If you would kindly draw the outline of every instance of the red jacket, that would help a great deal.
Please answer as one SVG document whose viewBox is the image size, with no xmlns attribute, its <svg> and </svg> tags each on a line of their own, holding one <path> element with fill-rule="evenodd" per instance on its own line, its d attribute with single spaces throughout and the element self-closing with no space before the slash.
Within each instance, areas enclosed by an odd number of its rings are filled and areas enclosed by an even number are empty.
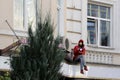
<svg viewBox="0 0 120 80">
<path fill-rule="evenodd" d="M 82 47 L 81 49 L 79 45 L 75 46 L 74 49 L 74 54 L 73 61 L 76 57 L 77 59 L 77 56 L 81 55 L 85 55 L 85 51 L 86 51 L 84 47 L 84 46 Z M 81 41 L 84 45 L 83 41 L 84 40 L 81 40 L 77 43 L 79 44 Z"/>
</svg>

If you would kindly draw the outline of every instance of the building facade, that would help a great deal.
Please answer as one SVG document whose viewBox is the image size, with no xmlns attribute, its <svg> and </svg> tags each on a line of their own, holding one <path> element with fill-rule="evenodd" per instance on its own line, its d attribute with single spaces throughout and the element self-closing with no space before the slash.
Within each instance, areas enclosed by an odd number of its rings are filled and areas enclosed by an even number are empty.
<svg viewBox="0 0 120 80">
<path fill-rule="evenodd" d="M 120 50 L 119 40 L 120 40 L 119 34 L 120 35 L 119 29 L 120 23 L 119 25 L 120 17 L 119 11 L 120 9 L 120 0 L 8 0 L 10 1 L 4 0 L 0 0 L 0 49 L 2 49 L 9 45 L 17 40 L 17 39 L 11 30 L 6 22 L 6 20 L 7 20 L 15 32 L 20 38 L 28 36 L 27 35 L 27 30 L 30 23 L 34 24 L 33 25 L 33 29 L 37 21 L 36 16 L 37 15 L 36 11 L 41 11 L 43 16 L 47 15 L 46 14 L 50 13 L 52 19 L 56 25 L 56 29 L 54 33 L 56 37 L 58 35 L 69 40 L 69 50 L 72 48 L 78 43 L 79 39 L 83 39 L 85 42 L 85 46 L 87 50 L 86 59 L 87 62 L 89 67 L 89 71 L 84 74 L 89 78 L 111 79 L 120 79 Z M 86 77 L 80 74 L 79 71 L 79 65 L 70 65 L 62 63 L 64 64 L 62 69 L 65 76 L 79 78 L 83 77 L 86 78 Z M 0 67 L 2 69 L 4 69 L 4 67 Z"/>
<path fill-rule="evenodd" d="M 75 44 L 76 45 L 79 40 L 79 39 L 83 39 L 85 42 L 87 50 L 86 60 L 88 63 L 90 69 L 87 74 L 87 76 L 92 77 L 101 78 L 118 79 L 120 75 L 118 75 L 120 70 L 118 67 L 120 64 L 119 57 L 120 59 L 120 51 L 119 49 L 120 47 L 118 43 L 120 38 L 119 39 L 119 34 L 120 34 L 118 30 L 119 28 L 119 19 L 120 13 L 119 15 L 120 5 L 119 7 L 120 1 L 118 0 L 65 0 L 64 9 L 65 7 L 64 14 L 64 18 L 65 20 L 64 25 L 65 23 L 64 28 L 65 31 L 64 36 L 66 36 L 71 42 L 71 48 L 73 48 Z M 78 67 L 67 65 L 70 69 L 68 69 L 69 73 L 66 72 L 66 75 L 71 74 L 68 76 L 74 76 L 78 77 L 79 71 L 79 67 Z M 75 69 L 76 68 L 78 69 Z"/>
</svg>

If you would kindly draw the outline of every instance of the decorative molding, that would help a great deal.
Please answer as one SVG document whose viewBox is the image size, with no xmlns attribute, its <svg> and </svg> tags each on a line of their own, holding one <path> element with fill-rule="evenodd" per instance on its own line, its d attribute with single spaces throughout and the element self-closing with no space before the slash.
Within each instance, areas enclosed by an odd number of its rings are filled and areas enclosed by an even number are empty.
<svg viewBox="0 0 120 80">
<path fill-rule="evenodd" d="M 120 60 L 119 62 L 120 54 L 120 53 L 111 52 L 111 51 L 108 52 L 102 51 L 88 50 L 87 49 L 86 56 L 86 61 L 89 63 L 104 64 L 109 65 L 120 65 Z"/>
<path fill-rule="evenodd" d="M 67 7 L 67 9 L 69 9 L 81 11 L 82 10 L 74 7 Z"/>
<path fill-rule="evenodd" d="M 112 47 L 102 46 L 95 45 L 87 44 L 88 47 L 94 48 L 103 49 L 113 50 L 116 49 Z"/>
<path fill-rule="evenodd" d="M 67 21 L 72 21 L 81 23 L 81 21 L 79 20 L 67 19 Z"/>
<path fill-rule="evenodd" d="M 92 3 L 90 2 L 95 3 L 99 3 L 101 5 L 102 4 L 103 5 L 107 5 L 105 4 L 110 5 L 112 5 L 117 1 L 113 0 L 108 0 L 110 1 L 106 0 L 88 0 L 88 2 Z"/>
<path fill-rule="evenodd" d="M 81 36 L 81 33 L 79 32 L 72 31 L 68 31 L 66 32 L 73 33 L 80 34 Z"/>
<path fill-rule="evenodd" d="M 113 57 L 112 53 L 103 52 L 91 51 L 87 51 L 86 57 L 86 61 L 89 62 L 96 63 L 109 64 L 113 64 Z"/>
<path fill-rule="evenodd" d="M 3 35 L 14 36 L 14 33 L 12 31 L 8 30 L 0 30 L 0 35 Z M 18 36 L 27 37 L 28 35 L 27 36 L 27 31 L 19 30 L 14 30 L 17 35 Z"/>
<path fill-rule="evenodd" d="M 86 45 L 87 51 L 92 51 L 99 52 L 108 53 L 119 54 L 120 56 L 120 51 L 118 50 L 113 49 L 109 48 L 105 49 L 107 48 L 103 48 L 97 47 L 98 48 L 94 47 L 91 47 L 91 48 L 87 46 Z"/>
</svg>

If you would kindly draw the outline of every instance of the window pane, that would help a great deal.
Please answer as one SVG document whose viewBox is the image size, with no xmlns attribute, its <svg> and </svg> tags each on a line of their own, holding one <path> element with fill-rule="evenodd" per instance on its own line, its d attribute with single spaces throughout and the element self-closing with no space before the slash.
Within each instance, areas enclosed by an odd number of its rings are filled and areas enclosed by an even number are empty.
<svg viewBox="0 0 120 80">
<path fill-rule="evenodd" d="M 107 13 L 107 8 L 103 6 L 100 6 L 100 17 L 102 18 L 106 18 L 107 16 L 106 17 Z"/>
<path fill-rule="evenodd" d="M 91 16 L 98 17 L 98 6 L 97 5 L 93 5 L 92 3 L 91 8 Z"/>
<path fill-rule="evenodd" d="M 96 44 L 96 30 L 97 30 L 95 25 L 95 21 L 88 21 L 87 24 L 88 35 L 88 39 L 87 40 L 88 44 Z"/>
<path fill-rule="evenodd" d="M 27 29 L 29 25 L 32 27 L 33 31 L 35 30 L 36 26 L 36 8 L 37 10 L 36 6 L 37 8 L 36 3 L 37 0 L 24 0 L 24 28 Z"/>
<path fill-rule="evenodd" d="M 103 18 L 107 19 L 105 18 L 110 19 L 110 7 L 103 6 L 92 4 L 88 4 L 88 5 L 87 9 L 88 8 L 87 12 L 88 10 L 87 15 L 90 16 Z"/>
<path fill-rule="evenodd" d="M 90 5 L 92 4 L 88 4 L 87 8 L 88 6 L 88 9 L 90 9 Z"/>
<path fill-rule="evenodd" d="M 100 14 L 101 18 L 106 18 L 106 12 L 101 12 L 101 14 L 100 12 L 101 16 Z"/>
<path fill-rule="evenodd" d="M 35 27 L 36 21 L 36 7 L 35 3 L 36 5 L 35 0 L 26 0 L 27 10 L 27 15 L 26 15 L 28 19 L 28 24 L 32 24 L 32 27 Z"/>
<path fill-rule="evenodd" d="M 110 19 L 110 8 L 109 7 L 101 6 L 100 7 L 100 16 L 101 18 L 105 18 Z"/>
<path fill-rule="evenodd" d="M 102 11 L 106 11 L 106 7 L 104 6 L 100 6 L 100 10 Z"/>
<path fill-rule="evenodd" d="M 88 4 L 88 8 L 87 15 L 90 16 L 90 4 Z"/>
<path fill-rule="evenodd" d="M 110 8 L 107 8 L 107 18 L 110 19 Z"/>
<path fill-rule="evenodd" d="M 101 24 L 100 28 L 101 26 L 101 46 L 110 46 L 110 22 L 101 20 L 100 26 Z"/>
<path fill-rule="evenodd" d="M 19 27 L 23 28 L 23 0 L 14 0 L 14 27 L 16 27 L 21 28 Z"/>
<path fill-rule="evenodd" d="M 89 17 L 90 15 L 90 9 L 88 9 L 87 14 Z"/>
</svg>

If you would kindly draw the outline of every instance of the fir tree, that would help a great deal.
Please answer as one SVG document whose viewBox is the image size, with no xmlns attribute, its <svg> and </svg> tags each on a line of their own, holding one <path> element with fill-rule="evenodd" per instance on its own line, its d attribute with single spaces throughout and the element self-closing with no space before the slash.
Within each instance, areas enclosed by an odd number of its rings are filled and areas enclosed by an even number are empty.
<svg viewBox="0 0 120 80">
<path fill-rule="evenodd" d="M 63 61 L 64 55 L 63 51 L 61 51 L 58 47 L 59 43 L 59 39 L 58 38 L 54 39 L 53 32 L 54 31 L 53 28 L 54 26 L 52 22 L 51 21 L 50 17 L 45 18 L 45 20 L 43 21 L 41 20 L 41 16 L 40 19 L 38 23 L 37 24 L 36 29 L 33 33 L 33 31 L 30 26 L 28 32 L 29 37 L 28 38 L 29 43 L 27 44 L 29 45 L 25 45 L 21 47 L 20 55 L 16 57 L 14 55 L 11 59 L 11 69 L 12 67 L 11 75 L 11 79 L 14 80 L 59 80 L 61 76 L 60 77 L 59 71 L 61 67 L 61 62 Z"/>
</svg>

